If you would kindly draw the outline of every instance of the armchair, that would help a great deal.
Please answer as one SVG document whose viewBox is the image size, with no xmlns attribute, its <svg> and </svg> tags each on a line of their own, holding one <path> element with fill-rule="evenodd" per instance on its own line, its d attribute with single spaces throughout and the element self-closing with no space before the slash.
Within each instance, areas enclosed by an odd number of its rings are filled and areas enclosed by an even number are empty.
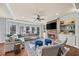
<svg viewBox="0 0 79 59">
<path fill-rule="evenodd" d="M 37 48 L 37 55 L 40 56 L 64 56 L 68 53 L 69 49 L 70 48 L 64 47 L 62 51 L 63 51 L 62 55 L 60 49 L 62 45 L 60 44 L 58 44 L 56 45 L 53 46 L 53 45 L 44 46 Z"/>
</svg>

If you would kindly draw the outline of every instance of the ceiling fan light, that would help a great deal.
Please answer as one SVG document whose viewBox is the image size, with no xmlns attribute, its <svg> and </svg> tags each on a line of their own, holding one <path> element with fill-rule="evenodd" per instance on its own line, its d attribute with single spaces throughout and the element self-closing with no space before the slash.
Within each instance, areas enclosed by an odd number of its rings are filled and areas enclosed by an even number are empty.
<svg viewBox="0 0 79 59">
<path fill-rule="evenodd" d="M 21 18 L 26 18 L 24 16 Z"/>
<path fill-rule="evenodd" d="M 41 19 L 39 17 L 36 19 Z"/>
<path fill-rule="evenodd" d="M 57 17 L 59 14 L 60 13 L 56 13 Z"/>
</svg>

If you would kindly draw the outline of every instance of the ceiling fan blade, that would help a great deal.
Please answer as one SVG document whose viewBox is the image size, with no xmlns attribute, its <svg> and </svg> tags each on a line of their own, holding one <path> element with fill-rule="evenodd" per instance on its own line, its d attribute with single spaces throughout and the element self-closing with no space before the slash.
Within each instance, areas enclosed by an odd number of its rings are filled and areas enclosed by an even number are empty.
<svg viewBox="0 0 79 59">
<path fill-rule="evenodd" d="M 36 20 L 38 19 L 33 17 L 33 18 L 31 19 Z"/>
<path fill-rule="evenodd" d="M 35 18 L 34 22 L 38 21 L 36 20 Z"/>
<path fill-rule="evenodd" d="M 42 18 L 42 19 L 39 20 L 46 20 Z"/>
</svg>

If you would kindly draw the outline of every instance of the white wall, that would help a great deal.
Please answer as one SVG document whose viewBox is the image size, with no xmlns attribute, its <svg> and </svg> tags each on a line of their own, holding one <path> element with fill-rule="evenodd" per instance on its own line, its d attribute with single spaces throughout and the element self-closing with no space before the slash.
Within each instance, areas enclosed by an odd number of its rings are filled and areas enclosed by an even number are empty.
<svg viewBox="0 0 79 59">
<path fill-rule="evenodd" d="M 74 14 L 76 20 L 75 23 L 75 29 L 76 41 L 76 45 L 79 49 L 79 13 L 75 13 L 77 14 Z"/>
<path fill-rule="evenodd" d="M 0 43 L 6 42 L 5 41 L 5 37 L 6 29 L 5 24 L 6 26 L 5 19 L 0 18 Z"/>
</svg>

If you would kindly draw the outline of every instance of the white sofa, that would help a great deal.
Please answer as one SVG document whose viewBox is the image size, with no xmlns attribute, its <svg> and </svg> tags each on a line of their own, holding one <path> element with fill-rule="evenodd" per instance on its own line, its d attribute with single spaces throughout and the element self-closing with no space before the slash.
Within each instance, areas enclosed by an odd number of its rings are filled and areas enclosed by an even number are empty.
<svg viewBox="0 0 79 59">
<path fill-rule="evenodd" d="M 10 39 L 10 41 L 6 41 L 5 44 L 5 52 L 15 51 L 14 50 L 14 45 L 18 43 L 20 43 L 21 44 L 21 48 L 24 48 L 25 43 L 24 38 L 19 38 L 18 37 L 19 41 L 15 41 L 15 38 L 13 37 L 8 38 Z"/>
<path fill-rule="evenodd" d="M 5 45 L 5 52 L 9 52 L 14 50 L 14 42 L 6 42 Z"/>
<path fill-rule="evenodd" d="M 34 34 L 27 34 L 29 33 L 25 34 L 24 39 L 26 41 L 33 40 L 38 38 L 39 37 Z"/>
</svg>

